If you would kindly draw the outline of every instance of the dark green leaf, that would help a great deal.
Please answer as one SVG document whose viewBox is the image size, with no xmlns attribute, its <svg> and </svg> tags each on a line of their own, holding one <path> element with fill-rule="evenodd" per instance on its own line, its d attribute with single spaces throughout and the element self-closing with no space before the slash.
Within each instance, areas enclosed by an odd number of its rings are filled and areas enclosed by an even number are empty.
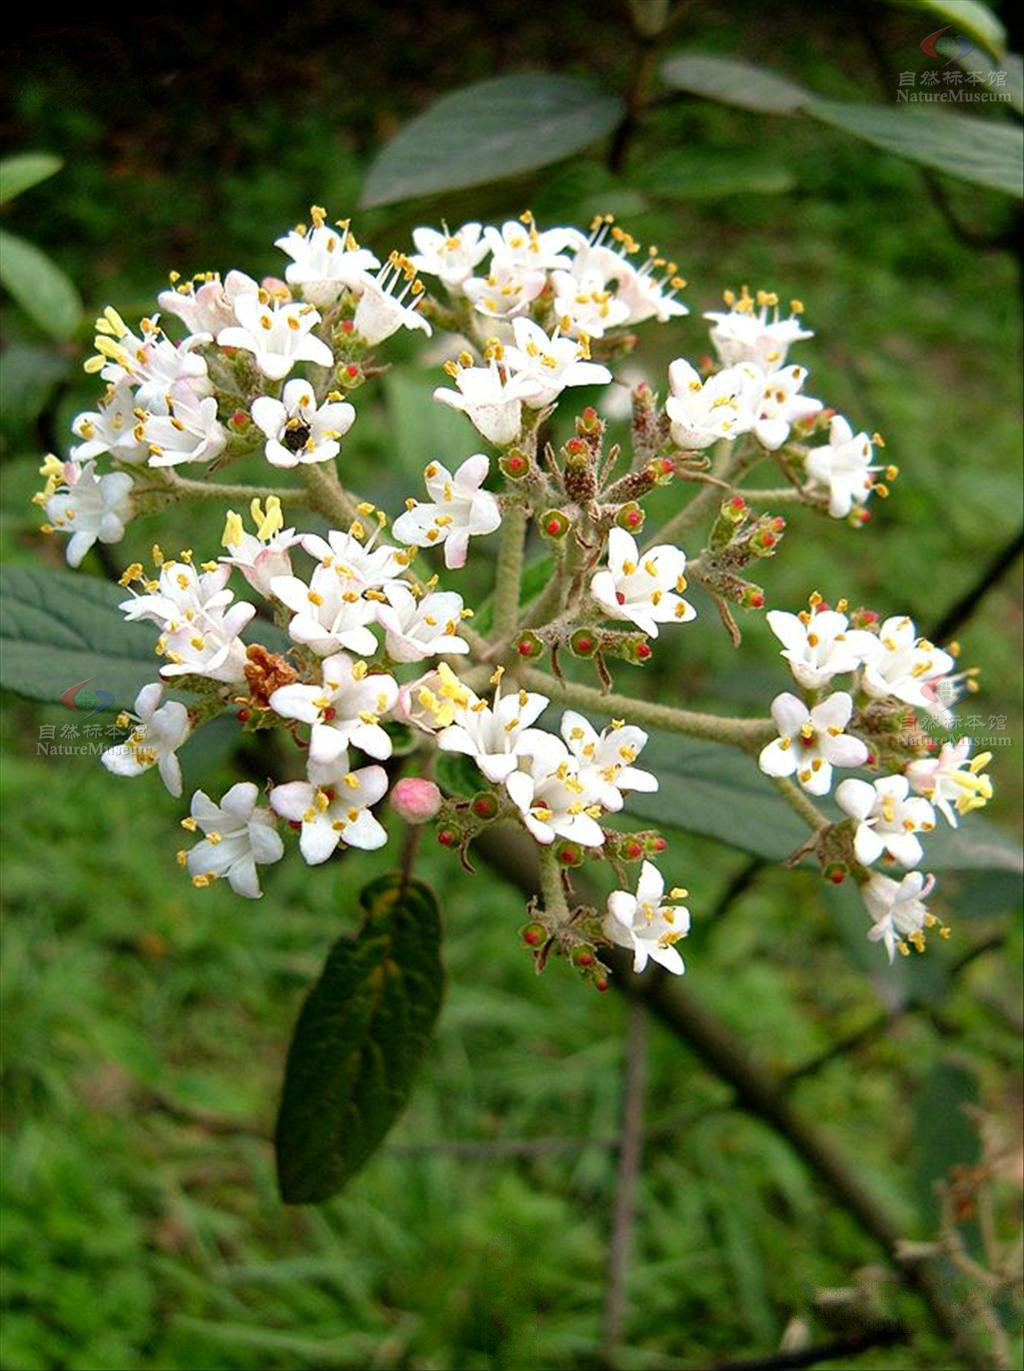
<svg viewBox="0 0 1024 1371">
<path fill-rule="evenodd" d="M 75 685 L 83 686 L 72 707 L 130 709 L 141 686 L 158 678 L 159 659 L 153 654 L 157 634 L 153 625 L 126 622 L 117 606 L 129 596 L 119 585 L 85 574 L 7 565 L 0 576 L 0 686 L 35 700 L 56 703 Z M 255 620 L 242 635 L 246 641 L 259 641 L 276 652 L 288 645 L 279 628 L 267 621 Z"/>
<path fill-rule="evenodd" d="M 289 1051 L 275 1140 L 279 1186 L 285 1203 L 323 1202 L 340 1189 L 377 1148 L 408 1099 L 440 1007 L 444 980 L 440 956 L 441 927 L 437 903 L 429 887 L 416 880 L 404 881 L 398 874 L 381 877 L 360 894 L 367 917 L 357 938 L 340 938 L 329 954 L 322 975 L 303 1005 Z"/>
<path fill-rule="evenodd" d="M 1009 123 L 925 109 L 900 109 L 815 99 L 805 102 L 805 113 L 888 152 L 923 164 L 947 175 L 1020 198 L 1024 193 L 1024 130 Z"/>
<path fill-rule="evenodd" d="M 560 160 L 607 136 L 624 115 L 620 98 L 575 79 L 542 73 L 497 77 L 448 94 L 402 129 L 377 157 L 368 174 L 361 202 L 365 208 L 509 178 Z"/>
<path fill-rule="evenodd" d="M 128 596 L 122 588 L 95 577 L 40 568 L 5 566 L 0 581 L 0 685 L 33 699 L 57 703 L 70 688 L 83 682 L 82 696 L 75 703 L 114 709 L 130 708 L 141 686 L 155 679 L 159 662 L 154 655 L 155 632 L 152 626 L 126 623 L 117 605 Z"/>
<path fill-rule="evenodd" d="M 59 355 L 52 347 L 21 343 L 11 343 L 4 349 L 0 363 L 0 423 L 8 435 L 21 436 L 28 431 L 45 408 L 57 384 L 67 376 L 71 369 L 70 359 Z"/>
<path fill-rule="evenodd" d="M 53 261 L 31 243 L 4 231 L 0 233 L 0 279 L 11 295 L 40 328 L 54 338 L 65 339 L 73 334 L 82 316 L 83 306 L 75 286 Z"/>
<path fill-rule="evenodd" d="M 50 153 L 26 153 L 0 159 L 0 204 L 6 204 L 25 191 L 47 179 L 60 170 L 63 165 L 62 159 Z"/>
<path fill-rule="evenodd" d="M 809 97 L 809 93 L 801 86 L 767 69 L 740 61 L 708 55 L 683 53 L 669 58 L 662 66 L 661 75 L 666 84 L 672 88 L 757 112 L 784 115 L 795 114 Z"/>
<path fill-rule="evenodd" d="M 435 780 L 445 794 L 460 799 L 469 799 L 487 784 L 472 759 L 466 755 L 454 752 L 438 751 L 435 762 Z"/>
</svg>

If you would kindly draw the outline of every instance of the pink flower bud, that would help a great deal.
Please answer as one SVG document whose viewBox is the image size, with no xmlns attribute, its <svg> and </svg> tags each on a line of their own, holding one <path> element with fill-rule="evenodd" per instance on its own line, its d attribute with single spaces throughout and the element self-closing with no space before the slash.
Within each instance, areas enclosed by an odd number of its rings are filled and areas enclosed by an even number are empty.
<svg viewBox="0 0 1024 1371">
<path fill-rule="evenodd" d="M 434 782 L 420 778 L 407 777 L 399 780 L 391 791 L 390 800 L 392 807 L 399 816 L 410 824 L 420 824 L 428 822 L 438 813 L 442 803 L 442 795 L 438 787 Z"/>
</svg>

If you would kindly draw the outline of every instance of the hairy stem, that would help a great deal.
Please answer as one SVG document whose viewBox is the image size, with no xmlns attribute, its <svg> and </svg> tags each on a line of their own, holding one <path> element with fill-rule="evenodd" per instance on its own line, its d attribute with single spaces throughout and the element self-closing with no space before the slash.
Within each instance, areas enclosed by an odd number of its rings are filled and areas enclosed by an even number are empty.
<svg viewBox="0 0 1024 1371">
<path fill-rule="evenodd" d="M 562 883 L 562 876 L 555 852 L 555 844 L 538 845 L 539 878 L 540 892 L 544 909 L 548 916 L 559 924 L 568 922 L 569 912 Z"/>
<path fill-rule="evenodd" d="M 337 526 L 346 526 L 358 517 L 357 500 L 343 488 L 332 465 L 316 463 L 300 465 L 300 472 L 312 507 Z"/>
<path fill-rule="evenodd" d="M 794 486 L 787 486 L 770 489 L 742 489 L 740 493 L 748 504 L 771 505 L 786 503 L 801 503 L 806 502 L 805 492 Z"/>
<path fill-rule="evenodd" d="M 775 726 L 771 719 L 750 719 L 723 717 L 658 704 L 613 693 L 606 694 L 596 688 L 559 680 L 534 668 L 524 668 L 519 673 L 525 686 L 571 706 L 623 718 L 627 721 L 693 737 L 731 744 L 749 750 L 771 738 L 775 732 Z"/>
<path fill-rule="evenodd" d="M 814 832 L 830 825 L 830 820 L 816 807 L 799 786 L 784 778 L 776 778 L 776 784 L 780 792 L 794 810 L 808 825 Z"/>
<path fill-rule="evenodd" d="M 300 488 L 286 487 L 266 487 L 247 484 L 215 483 L 173 476 L 154 488 L 142 491 L 141 494 L 158 494 L 173 498 L 183 498 L 248 502 L 254 498 L 265 499 L 276 496 L 282 503 L 310 503 L 308 494 Z"/>
<path fill-rule="evenodd" d="M 527 517 L 525 508 L 517 503 L 507 508 L 503 517 L 496 569 L 495 602 L 493 626 L 493 636 L 500 640 L 513 632 L 517 620 L 522 576 Z"/>
</svg>

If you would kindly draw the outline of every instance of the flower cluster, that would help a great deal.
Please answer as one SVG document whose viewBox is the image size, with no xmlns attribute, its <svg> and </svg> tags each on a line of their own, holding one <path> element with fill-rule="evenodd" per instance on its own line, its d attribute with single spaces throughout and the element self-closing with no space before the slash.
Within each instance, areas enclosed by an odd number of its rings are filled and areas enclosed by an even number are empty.
<svg viewBox="0 0 1024 1371">
<path fill-rule="evenodd" d="M 899 882 L 870 868 L 883 858 L 907 870 L 920 866 L 925 854 L 917 834 L 929 834 L 936 826 L 935 806 L 955 828 L 958 816 L 985 804 L 993 791 L 985 770 L 991 754 L 970 758 L 970 739 L 944 745 L 936 758 L 918 759 L 916 738 L 886 737 L 893 717 L 900 718 L 900 705 L 909 705 L 943 721 L 949 714 L 946 702 L 957 697 L 960 682 L 953 671 L 955 656 L 920 637 L 911 618 L 895 616 L 881 622 L 870 612 L 859 612 L 852 627 L 843 600 L 832 610 L 816 593 L 800 614 L 771 611 L 765 616 L 806 699 L 787 692 L 775 698 L 770 711 L 780 734 L 759 753 L 760 770 L 775 778 L 794 777 L 808 794 L 821 797 L 831 791 L 834 768 L 871 766 L 884 772 L 871 781 L 850 777 L 839 784 L 834 798 L 850 822 L 841 826 L 847 850 L 831 845 L 833 879 L 852 868 L 860 883 L 865 905 L 873 921 L 870 938 L 883 941 L 891 960 L 896 950 L 924 949 L 924 929 L 940 923 L 922 904 L 936 881 L 912 870 Z M 836 676 L 849 676 L 851 691 L 833 691 L 830 684 Z M 882 744 L 890 765 L 884 766 L 869 744 Z M 917 724 L 916 715 L 904 720 L 906 732 Z"/>
<path fill-rule="evenodd" d="M 665 635 L 697 618 L 688 582 L 712 601 L 737 643 L 736 610 L 759 611 L 767 598 L 751 572 L 777 553 L 788 522 L 771 508 L 783 502 L 860 526 L 897 471 L 875 459 L 882 444 L 805 392 L 808 369 L 788 361 L 789 348 L 812 338 L 796 299 L 784 313 L 774 292 L 725 292 L 725 309 L 706 312 L 715 359 L 672 361 L 663 402 L 643 380 L 630 389 L 629 445 L 614 443 L 592 403 L 561 423 L 556 412 L 570 390 L 618 387 L 613 368 L 636 347 L 636 327 L 685 317 L 679 266 L 602 214 L 588 228 L 540 227 L 529 212 L 505 224 L 415 229 L 410 253 L 394 251 L 382 260 L 315 205 L 308 221 L 280 238 L 284 276 L 256 280 L 237 270 L 172 278 L 154 313 L 132 330 L 112 307 L 102 312 L 87 369 L 107 384 L 96 408 L 75 418 L 69 456 L 43 462 L 45 531 L 68 534 L 67 561 L 77 567 L 96 542 L 119 542 L 130 522 L 184 499 L 224 497 L 222 553 L 205 561 L 153 552 L 124 569 L 124 617 L 152 625 L 159 672 L 120 719 L 127 737 L 102 756 L 110 772 L 133 778 L 154 767 L 175 797 L 184 789 L 177 752 L 210 719 L 229 712 L 245 732 L 286 731 L 303 771 L 267 785 L 236 784 L 217 802 L 197 790 L 182 827 L 200 836 L 178 859 L 198 888 L 221 878 L 249 899 L 260 895 L 259 867 L 282 859 L 290 829 L 304 861 L 319 866 L 340 848 L 375 849 L 388 842 L 383 800 L 408 824 L 436 822 L 438 841 L 462 856 L 490 823 L 512 820 L 537 845 L 543 894 L 523 935 L 542 964 L 552 952 L 566 956 L 600 989 L 608 984 L 598 947 L 626 947 L 638 972 L 651 960 L 677 975 L 691 915 L 652 861 L 667 845 L 659 832 L 622 832 L 608 822 L 659 782 L 638 764 L 650 724 L 759 751 L 760 767 L 803 815 L 832 790 L 834 768 L 868 770 L 835 789 L 843 820 L 814 819 L 812 846 L 827 876 L 852 874 L 861 886 L 873 937 L 892 952 L 923 944 L 932 878 L 920 875 L 921 835 L 986 803 L 993 789 L 967 738 L 936 750 L 907 708 L 951 726 L 953 703 L 974 680 L 904 619 L 828 606 L 816 594 L 801 614 L 767 614 L 796 683 L 771 704 L 771 720 L 727 720 L 627 697 L 595 727 L 614 662 L 643 666 Z M 411 493 L 396 518 L 351 493 L 345 450 L 357 419 L 356 392 L 385 369 L 374 351 L 399 331 L 443 337 L 436 401 L 465 415 L 484 449 L 456 466 L 444 452 L 423 452 L 425 499 Z M 439 575 L 464 568 L 478 539 L 498 544 L 493 600 L 475 611 Z M 209 477 L 244 457 L 291 475 L 295 488 L 221 487 Z M 606 861 L 618 886 L 602 911 L 574 902 L 573 868 Z M 642 538 L 650 493 L 675 482 L 701 485 L 652 539 Z M 548 557 L 543 588 L 523 594 L 524 547 L 531 530 Z M 750 490 L 745 477 L 764 462 L 782 475 L 780 490 Z M 566 677 L 566 659 L 595 672 L 600 691 Z M 707 540 L 682 549 L 707 514 Z M 906 869 L 899 881 L 876 869 L 884 862 Z M 552 721 L 552 698 L 571 706 Z M 624 864 L 643 863 L 635 883 Z"/>
</svg>

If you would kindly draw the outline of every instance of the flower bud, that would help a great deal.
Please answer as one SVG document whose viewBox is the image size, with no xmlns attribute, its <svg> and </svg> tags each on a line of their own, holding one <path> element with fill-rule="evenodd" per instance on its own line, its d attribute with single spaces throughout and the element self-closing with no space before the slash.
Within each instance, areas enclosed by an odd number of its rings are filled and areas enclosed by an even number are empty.
<svg viewBox="0 0 1024 1371">
<path fill-rule="evenodd" d="M 596 957 L 594 948 L 586 944 L 582 944 L 573 949 L 571 956 L 572 963 L 576 966 L 585 969 L 594 966 Z"/>
<path fill-rule="evenodd" d="M 539 528 L 543 536 L 553 540 L 559 540 L 564 537 L 571 527 L 571 520 L 561 510 L 549 510 L 540 517 Z"/>
<path fill-rule="evenodd" d="M 749 509 L 742 496 L 735 496 L 723 502 L 710 534 L 709 545 L 713 550 L 721 550 L 729 544 L 748 518 Z"/>
<path fill-rule="evenodd" d="M 528 925 L 523 929 L 522 934 L 523 941 L 530 947 L 535 947 L 540 945 L 547 937 L 547 931 L 543 925 L 535 922 Z"/>
<path fill-rule="evenodd" d="M 643 527 L 645 520 L 645 512 L 634 500 L 620 507 L 615 520 L 617 526 L 631 533 L 639 531 Z"/>
<path fill-rule="evenodd" d="M 335 375 L 337 384 L 347 390 L 353 390 L 363 385 L 366 379 L 361 367 L 356 362 L 348 362 L 337 367 Z"/>
<path fill-rule="evenodd" d="M 499 807 L 497 797 L 490 791 L 480 791 L 475 794 L 470 803 L 471 810 L 475 817 L 484 820 L 490 820 L 496 815 Z"/>
<path fill-rule="evenodd" d="M 399 780 L 392 789 L 390 795 L 391 806 L 400 817 L 410 824 L 423 824 L 434 818 L 441 808 L 443 796 L 435 782 L 421 778 L 407 777 Z"/>
<path fill-rule="evenodd" d="M 538 660 L 544 653 L 544 644 L 537 634 L 527 630 L 520 635 L 516 643 L 515 651 L 523 660 L 532 661 Z"/>
<path fill-rule="evenodd" d="M 521 451 L 514 449 L 504 454 L 499 460 L 499 467 L 505 476 L 513 480 L 521 480 L 529 474 L 531 464 L 529 458 Z"/>
<path fill-rule="evenodd" d="M 582 436 L 601 435 L 604 431 L 604 424 L 593 407 L 588 405 L 576 421 L 576 430 L 578 435 Z"/>
<path fill-rule="evenodd" d="M 556 850 L 556 858 L 560 865 L 568 867 L 577 867 L 583 864 L 584 857 L 583 850 L 579 844 L 565 839 L 558 846 Z"/>
<path fill-rule="evenodd" d="M 576 630 L 569 639 L 569 646 L 574 655 L 584 658 L 592 658 L 599 648 L 599 641 L 595 631 L 582 628 Z"/>
</svg>

